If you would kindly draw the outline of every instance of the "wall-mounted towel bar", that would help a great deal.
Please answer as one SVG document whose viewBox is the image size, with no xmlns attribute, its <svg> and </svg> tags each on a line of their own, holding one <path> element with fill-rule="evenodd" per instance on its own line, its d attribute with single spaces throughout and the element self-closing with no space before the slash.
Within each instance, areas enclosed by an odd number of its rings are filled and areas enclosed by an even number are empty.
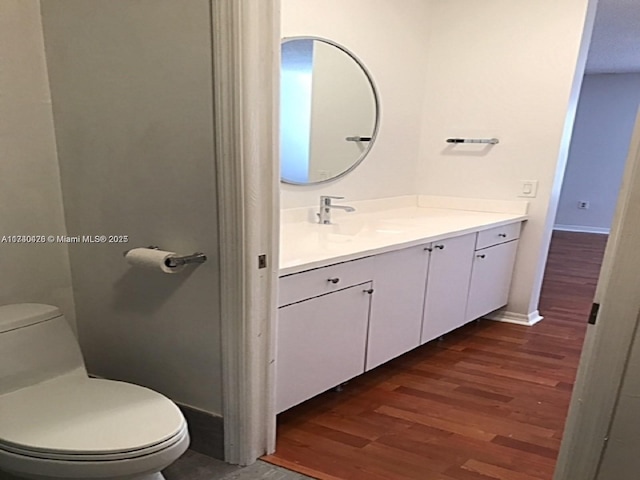
<svg viewBox="0 0 640 480">
<path fill-rule="evenodd" d="M 490 144 L 498 144 L 500 140 L 496 138 L 484 139 L 479 139 L 457 138 L 449 138 L 445 140 L 448 143 L 458 144 L 459 143 L 467 143 Z"/>
<path fill-rule="evenodd" d="M 372 137 L 366 136 L 350 136 L 345 138 L 346 141 L 359 142 L 367 142 L 371 141 Z"/>
</svg>

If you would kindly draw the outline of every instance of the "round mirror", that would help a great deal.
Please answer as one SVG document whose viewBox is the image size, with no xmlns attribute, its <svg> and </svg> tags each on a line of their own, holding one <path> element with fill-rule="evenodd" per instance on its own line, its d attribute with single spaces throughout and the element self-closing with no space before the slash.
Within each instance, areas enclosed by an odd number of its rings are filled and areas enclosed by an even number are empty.
<svg viewBox="0 0 640 480">
<path fill-rule="evenodd" d="M 378 97 L 374 83 L 363 64 L 347 49 L 331 41 L 315 37 L 295 37 L 284 40 L 281 47 L 280 147 L 281 169 L 281 181 L 292 184 L 305 185 L 326 182 L 346 174 L 357 166 L 369 152 L 375 140 L 379 124 Z"/>
</svg>

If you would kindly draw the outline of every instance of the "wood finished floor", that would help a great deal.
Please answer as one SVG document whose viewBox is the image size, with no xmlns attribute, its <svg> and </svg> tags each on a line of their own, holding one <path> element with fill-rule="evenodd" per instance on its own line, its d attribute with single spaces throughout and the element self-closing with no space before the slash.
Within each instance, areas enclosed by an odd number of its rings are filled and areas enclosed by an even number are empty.
<svg viewBox="0 0 640 480">
<path fill-rule="evenodd" d="M 606 240 L 604 235 L 556 232 L 553 237 L 540 303 L 540 312 L 546 318 L 532 328 L 488 321 L 475 322 L 446 336 L 444 340 L 432 342 L 351 381 L 342 393 L 327 392 L 280 415 L 278 421 L 277 452 L 264 460 L 319 479 L 334 480 L 548 480 L 552 478 L 592 301 Z"/>
</svg>

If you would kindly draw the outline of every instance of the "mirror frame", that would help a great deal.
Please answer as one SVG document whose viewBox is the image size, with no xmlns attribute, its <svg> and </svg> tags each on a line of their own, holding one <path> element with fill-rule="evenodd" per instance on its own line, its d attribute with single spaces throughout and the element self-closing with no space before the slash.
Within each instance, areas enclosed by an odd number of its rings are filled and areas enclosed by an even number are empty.
<svg viewBox="0 0 640 480">
<path fill-rule="evenodd" d="M 381 112 L 379 93 L 372 76 L 370 72 L 358 57 L 345 47 L 331 40 L 317 36 L 293 36 L 281 38 L 280 47 L 285 43 L 294 40 L 315 40 L 323 42 L 333 46 L 337 48 L 350 57 L 363 71 L 372 89 L 376 114 L 374 127 L 372 135 L 367 147 L 349 168 L 339 174 L 327 179 L 304 183 L 286 180 L 282 176 L 282 172 L 280 172 L 280 182 L 291 185 L 308 186 L 323 184 L 337 180 L 351 172 L 364 160 L 371 150 L 377 138 L 380 124 Z M 279 158 L 279 163 L 281 162 L 281 158 Z M 280 66 L 280 73 L 282 67 Z"/>
</svg>

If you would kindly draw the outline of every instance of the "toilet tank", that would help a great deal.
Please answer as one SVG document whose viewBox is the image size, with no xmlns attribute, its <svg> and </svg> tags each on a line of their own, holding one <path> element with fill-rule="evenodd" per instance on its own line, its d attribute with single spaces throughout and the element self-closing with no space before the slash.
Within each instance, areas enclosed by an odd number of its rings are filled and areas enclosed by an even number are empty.
<svg viewBox="0 0 640 480">
<path fill-rule="evenodd" d="M 0 395 L 64 375 L 71 374 L 86 376 L 83 358 L 77 341 L 66 320 L 57 307 L 39 304 L 16 304 L 0 306 Z"/>
</svg>

